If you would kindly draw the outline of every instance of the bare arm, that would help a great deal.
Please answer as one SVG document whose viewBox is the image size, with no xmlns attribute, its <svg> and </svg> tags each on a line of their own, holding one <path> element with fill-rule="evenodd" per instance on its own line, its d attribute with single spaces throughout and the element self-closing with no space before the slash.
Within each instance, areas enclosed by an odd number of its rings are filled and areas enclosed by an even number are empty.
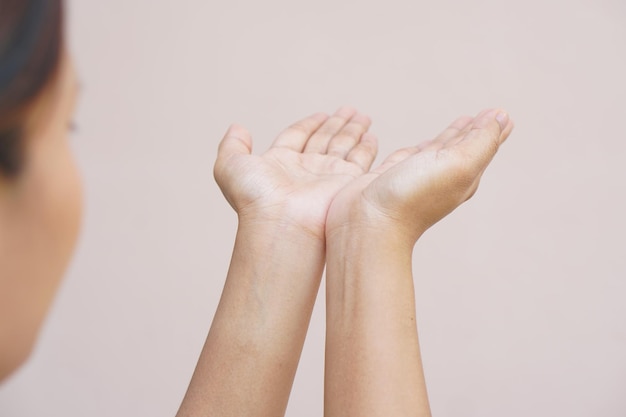
<svg viewBox="0 0 626 417">
<path fill-rule="evenodd" d="M 352 182 L 336 196 L 330 208 L 326 227 L 328 260 L 327 271 L 327 326 L 325 392 L 325 417 L 378 416 L 393 417 L 416 416 L 431 416 L 421 360 L 416 322 L 411 260 L 413 246 L 424 231 L 473 195 L 483 172 L 513 127 L 504 113 L 494 110 L 484 112 L 475 118 L 460 118 L 434 140 L 395 152 L 378 168 Z"/>
<path fill-rule="evenodd" d="M 395 239 L 386 239 L 379 235 L 356 230 L 342 235 L 335 235 L 329 245 L 327 276 L 326 402 L 325 416 L 430 416 L 429 407 L 421 360 L 415 316 L 414 290 L 411 269 L 411 248 Z"/>
<path fill-rule="evenodd" d="M 239 225 L 232 261 L 220 303 L 190 386 L 180 411 L 179 416 L 280 416 L 284 414 L 318 288 L 323 266 L 323 243 L 287 224 L 261 224 L 250 223 Z"/>
<path fill-rule="evenodd" d="M 216 178 L 226 198 L 238 213 L 239 225 L 233 256 L 222 296 L 212 325 L 189 388 L 179 411 L 178 416 L 282 416 L 285 411 L 325 261 L 325 221 L 329 205 L 336 193 L 348 183 L 368 170 L 376 154 L 376 140 L 365 133 L 371 124 L 368 118 L 349 108 L 342 108 L 332 117 L 316 114 L 293 125 L 280 135 L 269 150 L 259 157 L 251 154 L 252 143 L 247 131 L 236 126 L 230 129 L 221 145 L 215 169 Z"/>
</svg>

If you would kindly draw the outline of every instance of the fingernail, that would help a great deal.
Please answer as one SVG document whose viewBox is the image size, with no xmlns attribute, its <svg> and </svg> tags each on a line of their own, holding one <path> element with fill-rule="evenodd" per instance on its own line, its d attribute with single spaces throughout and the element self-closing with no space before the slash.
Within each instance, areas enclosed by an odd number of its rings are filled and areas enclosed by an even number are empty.
<svg viewBox="0 0 626 417">
<path fill-rule="evenodd" d="M 507 125 L 509 121 L 509 117 L 508 113 L 501 111 L 497 113 L 496 118 L 496 119 L 500 126 L 501 130 L 504 130 Z"/>
</svg>

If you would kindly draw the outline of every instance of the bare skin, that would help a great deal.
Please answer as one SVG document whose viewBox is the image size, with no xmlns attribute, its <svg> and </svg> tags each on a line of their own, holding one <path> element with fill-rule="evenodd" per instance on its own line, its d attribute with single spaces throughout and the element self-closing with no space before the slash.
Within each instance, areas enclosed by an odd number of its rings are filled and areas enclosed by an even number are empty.
<svg viewBox="0 0 626 417">
<path fill-rule="evenodd" d="M 39 330 L 70 260 L 77 239 L 82 209 L 81 185 L 67 138 L 77 94 L 77 78 L 69 55 L 64 54 L 60 67 L 54 79 L 29 112 L 26 128 L 26 163 L 23 171 L 18 178 L 9 180 L 0 176 L 0 382 L 27 359 L 35 342 Z"/>
<path fill-rule="evenodd" d="M 252 155 L 252 142 L 247 130 L 233 125 L 221 143 L 215 167 L 215 178 L 240 219 L 233 256 L 222 297 L 199 362 L 178 416 L 283 416 L 324 267 L 328 261 L 325 413 L 329 416 L 430 415 L 416 331 L 411 264 L 412 246 L 424 231 L 474 194 L 482 173 L 514 125 L 497 111 L 487 111 L 475 118 L 461 118 L 435 140 L 393 153 L 378 169 L 368 172 L 377 152 L 376 138 L 368 133 L 370 118 L 346 107 L 329 117 L 318 113 L 295 124 L 279 135 L 270 149 L 261 156 Z M 26 360 L 76 243 L 81 213 L 80 184 L 66 137 L 77 92 L 76 76 L 67 53 L 53 82 L 33 108 L 27 125 L 26 166 L 18 179 L 0 178 L 0 381 Z"/>
<path fill-rule="evenodd" d="M 330 207 L 326 225 L 327 245 L 327 328 L 325 392 L 325 413 L 326 417 L 345 416 L 431 416 L 421 360 L 415 316 L 415 306 L 411 259 L 414 244 L 427 229 L 472 196 L 476 190 L 481 176 L 498 149 L 511 132 L 513 125 L 504 111 L 488 110 L 474 118 L 464 117 L 457 120 L 434 140 L 393 153 L 375 170 L 356 179 L 338 193 Z"/>
<path fill-rule="evenodd" d="M 331 118 L 318 114 L 299 122 L 280 135 L 269 150 L 261 156 L 251 156 L 251 140 L 246 130 L 232 126 L 220 146 L 214 174 L 225 196 L 239 215 L 239 227 L 233 256 L 221 301 L 188 391 L 179 411 L 178 416 L 206 415 L 217 416 L 283 416 L 286 406 L 327 255 L 327 344 L 326 348 L 325 415 L 330 416 L 373 415 L 430 416 L 416 329 L 411 268 L 411 249 L 422 232 L 473 195 L 483 171 L 513 127 L 504 113 L 489 110 L 474 118 L 461 118 L 432 142 L 394 152 L 377 170 L 367 173 L 377 151 L 374 137 L 366 133 L 370 120 L 344 107 Z"/>
<path fill-rule="evenodd" d="M 330 117 L 318 113 L 293 125 L 280 135 L 269 150 L 260 156 L 251 155 L 252 142 L 248 132 L 236 125 L 231 128 L 221 143 L 215 168 L 215 177 L 225 196 L 239 215 L 239 225 L 232 261 L 218 309 L 189 388 L 179 411 L 178 416 L 216 416 L 282 416 L 285 411 L 325 262 L 325 221 L 329 207 L 335 195 L 350 182 L 369 170 L 376 154 L 376 139 L 366 132 L 370 124 L 369 118 L 349 108 L 343 108 Z"/>
</svg>

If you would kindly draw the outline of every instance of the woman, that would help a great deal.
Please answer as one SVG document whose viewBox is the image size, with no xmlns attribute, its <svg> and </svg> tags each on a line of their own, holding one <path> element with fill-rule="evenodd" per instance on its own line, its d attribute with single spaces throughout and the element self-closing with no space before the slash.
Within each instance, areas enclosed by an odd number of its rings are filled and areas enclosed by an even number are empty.
<svg viewBox="0 0 626 417">
<path fill-rule="evenodd" d="M 233 256 L 220 303 L 179 415 L 244 415 L 283 416 L 325 263 L 327 268 L 327 318 L 325 408 L 326 415 L 430 415 L 419 351 L 411 269 L 411 251 L 420 234 L 474 194 L 481 175 L 514 125 L 503 110 L 486 110 L 474 118 L 462 116 L 434 140 L 394 152 L 375 170 L 369 171 L 377 151 L 375 137 L 368 133 L 370 118 L 350 108 L 342 108 L 330 116 L 319 113 L 295 123 L 278 136 L 270 149 L 261 156 L 251 155 L 252 141 L 245 128 L 232 126 L 220 144 L 214 175 L 224 194 L 240 218 Z M 63 3 L 59 0 L 0 0 L 0 381 L 26 360 L 73 250 L 81 217 L 80 186 L 66 138 L 77 90 L 76 76 L 63 37 Z"/>
<path fill-rule="evenodd" d="M 62 6 L 60 1 L 14 1 L 2 0 L 0 6 L 0 129 L 0 379 L 4 378 L 25 360 L 32 347 L 43 319 L 74 249 L 81 215 L 81 194 L 78 176 L 67 141 L 67 130 L 70 125 L 77 91 L 77 81 L 70 58 L 64 47 L 62 27 Z"/>
</svg>

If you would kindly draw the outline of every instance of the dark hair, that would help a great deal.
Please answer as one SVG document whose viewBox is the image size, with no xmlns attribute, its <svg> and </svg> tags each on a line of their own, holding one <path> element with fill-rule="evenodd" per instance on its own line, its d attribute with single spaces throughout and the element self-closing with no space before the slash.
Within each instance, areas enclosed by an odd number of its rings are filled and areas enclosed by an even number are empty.
<svg viewBox="0 0 626 417">
<path fill-rule="evenodd" d="M 63 42 L 63 7 L 62 0 L 0 0 L 0 175 L 7 177 L 14 177 L 18 175 L 24 163 L 24 124 L 29 109 L 54 77 L 59 66 Z"/>
</svg>

